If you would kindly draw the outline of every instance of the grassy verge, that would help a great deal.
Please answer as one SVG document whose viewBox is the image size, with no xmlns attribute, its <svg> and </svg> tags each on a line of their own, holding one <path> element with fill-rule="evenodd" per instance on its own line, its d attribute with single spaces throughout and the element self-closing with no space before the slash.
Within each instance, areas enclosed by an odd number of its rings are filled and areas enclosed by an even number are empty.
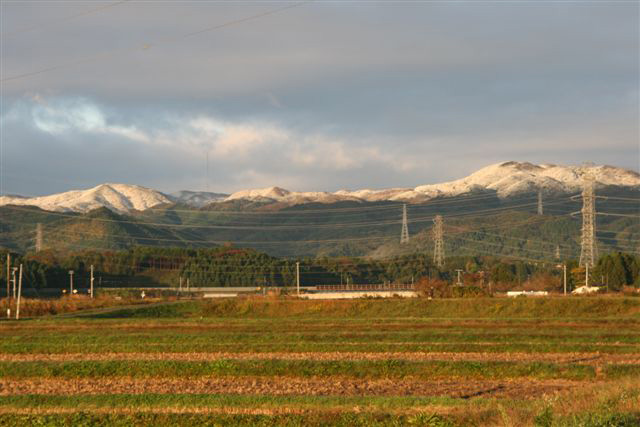
<svg viewBox="0 0 640 427">
<path fill-rule="evenodd" d="M 454 318 L 588 318 L 623 317 L 640 318 L 640 299 L 626 297 L 577 297 L 561 298 L 520 298 L 442 299 L 438 300 L 416 299 L 381 299 L 326 301 L 314 301 L 291 299 L 244 298 L 213 301 L 197 301 L 176 305 L 161 312 L 152 309 L 130 310 L 123 310 L 102 316 L 111 318 L 200 316 L 205 317 L 257 317 L 280 318 L 303 317 L 322 318 L 330 317 L 335 318 L 356 317 L 360 318 L 385 317 Z"/>
<path fill-rule="evenodd" d="M 116 298 L 112 296 L 101 296 L 92 299 L 85 295 L 75 295 L 52 299 L 26 298 L 21 298 L 20 313 L 22 318 L 48 316 L 66 313 L 71 313 L 110 307 L 115 307 L 127 305 L 141 305 L 150 304 L 159 301 L 154 299 L 128 298 Z M 7 308 L 7 298 L 0 300 L 0 307 Z M 12 303 L 12 312 L 15 313 L 15 300 Z"/>
</svg>

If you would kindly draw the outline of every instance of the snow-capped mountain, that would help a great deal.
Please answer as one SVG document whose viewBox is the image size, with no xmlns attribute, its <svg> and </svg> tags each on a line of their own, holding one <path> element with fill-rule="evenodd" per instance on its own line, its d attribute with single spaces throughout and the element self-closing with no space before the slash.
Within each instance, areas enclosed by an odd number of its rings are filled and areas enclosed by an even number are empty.
<svg viewBox="0 0 640 427">
<path fill-rule="evenodd" d="M 500 199 L 541 190 L 547 195 L 576 194 L 582 189 L 584 175 L 588 174 L 594 178 L 596 189 L 608 186 L 622 187 L 640 191 L 640 176 L 637 172 L 610 166 L 564 166 L 547 164 L 539 165 L 513 161 L 487 166 L 464 178 L 444 183 L 421 185 L 414 188 L 397 188 L 376 190 L 364 189 L 354 191 L 344 190 L 333 192 L 294 192 L 278 187 L 237 191 L 230 195 L 206 192 L 183 191 L 168 195 L 141 186 L 122 184 L 103 184 L 88 190 L 78 190 L 47 196 L 28 198 L 17 196 L 0 196 L 0 205 L 30 205 L 53 211 L 69 211 L 84 212 L 101 207 L 106 207 L 116 212 L 125 213 L 134 210 L 143 210 L 165 203 L 180 202 L 196 207 L 239 200 L 281 203 L 288 205 L 307 203 L 332 203 L 340 201 L 399 201 L 415 203 L 438 197 L 449 197 L 478 192 L 494 191 Z"/>
<path fill-rule="evenodd" d="M 344 200 L 359 200 L 359 198 L 351 196 L 343 195 L 337 193 L 321 192 L 294 192 L 274 186 L 262 189 L 243 190 L 234 193 L 227 197 L 224 201 L 240 200 L 263 201 L 272 201 L 288 203 L 308 203 L 312 202 L 327 203 L 331 203 Z"/>
<path fill-rule="evenodd" d="M 173 201 L 185 204 L 190 206 L 197 207 L 202 207 L 212 202 L 223 200 L 229 196 L 228 194 L 208 192 L 203 192 L 183 190 L 178 192 L 172 193 L 168 195 Z"/>
<path fill-rule="evenodd" d="M 105 207 L 115 212 L 126 213 L 135 210 L 144 210 L 161 204 L 173 202 L 165 195 L 155 190 L 135 185 L 106 183 L 87 190 L 76 190 L 45 196 L 28 198 L 11 196 L 0 196 L 0 205 L 21 205 L 36 206 L 45 210 L 63 212 L 69 211 L 78 212 L 87 212 L 96 208 Z"/>
<path fill-rule="evenodd" d="M 476 190 L 495 190 L 499 197 L 503 198 L 529 192 L 541 190 L 545 193 L 552 194 L 575 193 L 581 191 L 583 184 L 583 176 L 587 174 L 594 178 L 595 189 L 607 186 L 634 187 L 640 188 L 640 174 L 620 168 L 605 165 L 584 167 L 576 166 L 562 166 L 549 164 L 535 165 L 530 163 L 512 162 L 506 162 L 486 167 L 462 179 L 440 184 L 418 186 L 412 191 L 430 198 L 441 196 L 453 196 L 467 193 Z"/>
<path fill-rule="evenodd" d="M 462 179 L 443 183 L 423 185 L 413 188 L 397 188 L 377 190 L 365 189 L 353 191 L 341 190 L 334 193 L 318 192 L 293 192 L 277 187 L 254 190 L 245 190 L 234 193 L 225 200 L 245 199 L 250 200 L 271 200 L 279 202 L 296 203 L 316 202 L 327 203 L 343 200 L 382 201 L 396 201 L 415 202 L 428 200 L 437 197 L 448 197 L 483 191 L 495 191 L 500 199 L 516 195 L 541 190 L 546 194 L 578 193 L 583 185 L 583 175 L 587 173 L 594 177 L 596 189 L 606 186 L 630 187 L 640 189 L 640 174 L 620 168 L 609 166 L 582 166 L 536 165 L 524 162 L 506 162 L 485 167 Z"/>
</svg>

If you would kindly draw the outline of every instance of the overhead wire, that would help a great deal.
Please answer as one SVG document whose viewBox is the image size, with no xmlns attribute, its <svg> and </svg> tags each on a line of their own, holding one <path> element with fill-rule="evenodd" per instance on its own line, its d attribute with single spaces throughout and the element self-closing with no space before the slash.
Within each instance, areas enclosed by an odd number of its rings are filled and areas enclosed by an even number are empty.
<svg viewBox="0 0 640 427">
<path fill-rule="evenodd" d="M 106 10 L 127 2 L 132 0 L 121 0 L 115 2 L 79 12 L 74 14 L 49 21 L 20 28 L 2 33 L 0 38 L 6 39 L 18 34 L 53 26 L 60 23 L 67 22 L 76 18 L 93 14 Z"/>
<path fill-rule="evenodd" d="M 85 63 L 93 62 L 102 59 L 129 52 L 143 51 L 155 47 L 166 44 L 173 43 L 180 40 L 204 33 L 218 30 L 243 23 L 255 20 L 301 6 L 312 1 L 304 1 L 272 9 L 256 14 L 218 24 L 184 34 L 178 37 L 167 38 L 153 42 L 145 43 L 140 46 L 134 47 L 128 47 L 106 51 L 96 54 L 90 55 L 36 70 L 2 78 L 0 82 L 4 82 L 22 79 L 30 77 L 44 73 L 66 68 Z"/>
<path fill-rule="evenodd" d="M 135 221 L 115 219 L 97 218 L 81 215 L 47 211 L 38 211 L 13 205 L 5 205 L 5 208 L 18 211 L 35 213 L 43 215 L 55 216 L 65 218 L 71 218 L 77 220 L 114 223 L 133 224 L 140 226 L 151 226 L 169 228 L 210 229 L 234 229 L 257 230 L 281 230 L 317 228 L 337 228 L 366 227 L 398 224 L 399 220 L 389 220 L 368 222 L 348 223 L 308 224 L 266 225 L 229 225 L 181 224 Z M 457 218 L 468 217 L 475 213 L 492 213 L 511 210 L 520 207 L 532 206 L 532 203 L 524 204 L 506 207 L 477 210 L 466 214 L 454 215 L 450 215 L 446 218 Z M 420 217 L 412 219 L 410 223 L 430 222 L 435 217 L 431 215 L 426 217 Z"/>
</svg>

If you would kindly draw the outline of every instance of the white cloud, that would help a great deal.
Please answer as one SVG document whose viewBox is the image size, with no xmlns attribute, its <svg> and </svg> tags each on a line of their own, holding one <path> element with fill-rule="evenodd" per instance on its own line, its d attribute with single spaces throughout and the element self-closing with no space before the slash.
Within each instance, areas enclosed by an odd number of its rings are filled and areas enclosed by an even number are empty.
<svg viewBox="0 0 640 427">
<path fill-rule="evenodd" d="M 29 107 L 31 121 L 36 128 L 45 133 L 60 135 L 67 133 L 89 133 L 120 136 L 136 142 L 148 142 L 149 138 L 147 134 L 133 126 L 113 125 L 108 124 L 106 116 L 100 107 L 88 100 L 83 98 L 46 98 L 39 94 L 35 94 L 29 97 L 32 103 Z M 14 113 L 10 115 L 15 118 L 19 118 L 19 114 Z"/>
<path fill-rule="evenodd" d="M 111 117 L 104 108 L 85 98 L 48 97 L 35 94 L 15 105 L 6 116 L 32 125 L 40 131 L 63 139 L 84 134 L 110 136 L 150 146 L 156 149 L 163 147 L 184 152 L 185 156 L 201 156 L 208 151 L 211 163 L 220 162 L 246 168 L 259 176 L 263 173 L 272 177 L 274 165 L 288 165 L 295 170 L 320 171 L 348 171 L 366 167 L 373 163 L 404 172 L 414 169 L 417 165 L 414 158 L 396 155 L 392 145 L 386 145 L 384 140 L 357 141 L 350 141 L 320 133 L 305 133 L 288 128 L 277 123 L 265 121 L 231 121 L 208 115 L 184 116 L 176 113 L 167 115 L 158 114 L 152 121 L 139 121 L 134 124 L 118 123 L 117 117 Z"/>
</svg>

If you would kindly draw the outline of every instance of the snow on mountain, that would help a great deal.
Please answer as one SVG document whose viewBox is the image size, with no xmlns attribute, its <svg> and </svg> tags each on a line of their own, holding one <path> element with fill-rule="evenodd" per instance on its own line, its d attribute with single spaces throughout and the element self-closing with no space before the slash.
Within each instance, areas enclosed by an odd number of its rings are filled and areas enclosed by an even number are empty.
<svg viewBox="0 0 640 427">
<path fill-rule="evenodd" d="M 173 193 L 168 195 L 173 201 L 199 208 L 204 206 L 212 202 L 220 201 L 228 197 L 228 194 L 209 192 L 200 192 L 185 190 Z"/>
<path fill-rule="evenodd" d="M 437 197 L 451 197 L 481 191 L 495 191 L 500 198 L 541 190 L 547 194 L 574 194 L 581 191 L 584 172 L 594 177 L 596 189 L 606 186 L 618 186 L 640 190 L 640 174 L 630 170 L 609 166 L 564 166 L 548 164 L 539 165 L 511 161 L 487 166 L 464 178 L 444 183 L 423 185 L 413 188 L 342 190 L 333 193 L 325 192 L 294 192 L 278 187 L 244 190 L 229 195 L 205 192 L 181 191 L 168 196 L 157 191 L 135 185 L 117 184 L 103 184 L 88 190 L 78 190 L 47 196 L 28 198 L 10 195 L 0 196 L 0 205 L 12 204 L 37 206 L 45 210 L 86 212 L 99 207 L 106 207 L 116 212 L 125 213 L 134 210 L 144 210 L 157 205 L 176 201 L 198 207 L 213 203 L 237 200 L 247 200 L 283 203 L 289 205 L 305 203 L 331 203 L 348 200 L 357 201 L 400 201 L 417 203 Z"/>
<path fill-rule="evenodd" d="M 263 201 L 269 201 L 282 202 L 291 204 L 315 202 L 324 203 L 330 203 L 345 200 L 355 200 L 355 197 L 340 195 L 336 193 L 322 192 L 293 192 L 276 186 L 260 189 L 244 190 L 236 192 L 227 197 L 224 201 L 240 200 Z"/>
<path fill-rule="evenodd" d="M 0 205 L 20 205 L 37 206 L 44 210 L 64 212 L 68 211 L 81 212 L 87 212 L 96 208 L 105 207 L 115 212 L 126 213 L 135 210 L 144 210 L 163 203 L 171 203 L 170 199 L 158 191 L 135 185 L 106 183 L 87 190 L 76 190 L 45 196 L 28 198 L 5 196 L 0 196 Z"/>
<path fill-rule="evenodd" d="M 495 190 L 498 196 L 502 198 L 539 190 L 552 194 L 573 193 L 581 191 L 583 180 L 582 176 L 586 172 L 594 177 L 596 189 L 609 185 L 640 188 L 640 175 L 635 172 L 610 166 L 594 166 L 582 167 L 578 166 L 536 165 L 530 163 L 506 162 L 483 168 L 465 178 L 445 183 L 419 186 L 414 189 L 414 193 L 425 195 L 431 198 L 441 196 L 454 196 L 471 192 L 475 190 Z"/>
<path fill-rule="evenodd" d="M 368 189 L 357 190 L 355 191 L 341 190 L 334 193 L 335 195 L 354 198 L 369 201 L 377 201 L 394 200 L 394 198 L 409 191 L 413 190 L 409 188 L 393 188 L 391 189 L 376 190 Z"/>
<path fill-rule="evenodd" d="M 352 191 L 341 190 L 334 193 L 320 192 L 293 192 L 277 187 L 252 190 L 245 190 L 234 193 L 225 200 L 245 199 L 250 200 L 270 200 L 279 202 L 294 203 L 316 202 L 329 203 L 342 200 L 421 202 L 437 197 L 451 197 L 481 191 L 495 191 L 500 198 L 541 190 L 547 194 L 564 194 L 580 192 L 583 184 L 583 175 L 586 171 L 594 177 L 596 189 L 605 186 L 616 186 L 640 188 L 640 175 L 635 172 L 611 166 L 562 166 L 549 164 L 537 165 L 525 162 L 515 162 L 511 161 L 487 166 L 464 178 L 448 182 L 424 185 L 413 188 L 396 188 L 376 190 L 366 189 Z"/>
</svg>

